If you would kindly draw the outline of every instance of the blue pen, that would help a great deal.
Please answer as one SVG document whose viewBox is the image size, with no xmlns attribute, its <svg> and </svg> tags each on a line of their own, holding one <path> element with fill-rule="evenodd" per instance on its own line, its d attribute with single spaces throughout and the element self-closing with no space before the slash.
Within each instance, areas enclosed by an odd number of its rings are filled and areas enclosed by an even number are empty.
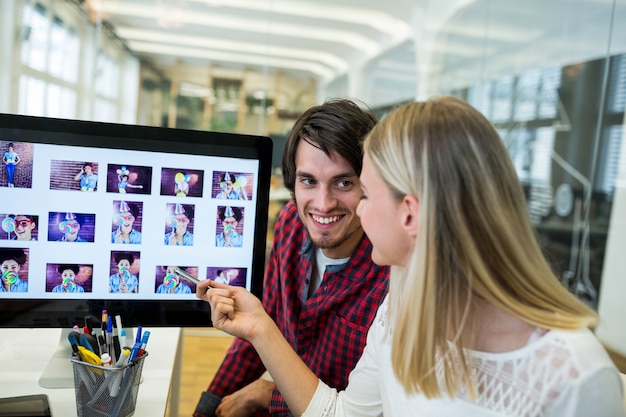
<svg viewBox="0 0 626 417">
<path fill-rule="evenodd" d="M 149 339 L 150 333 L 150 331 L 145 331 L 141 341 L 140 351 L 139 349 L 138 356 L 140 357 L 144 354 L 147 343 Z"/>
<path fill-rule="evenodd" d="M 128 363 L 132 362 L 135 359 L 139 356 L 139 352 L 141 348 L 141 342 L 136 342 L 133 347 L 131 351 L 130 355 L 128 359 Z"/>
<path fill-rule="evenodd" d="M 142 333 L 142 327 L 140 324 L 137 328 L 137 332 L 136 336 L 135 343 L 141 343 Z"/>
<path fill-rule="evenodd" d="M 113 327 L 112 322 L 112 317 L 108 315 L 107 322 L 106 338 L 107 352 L 112 358 L 115 363 L 116 360 L 113 347 L 112 334 Z"/>
</svg>

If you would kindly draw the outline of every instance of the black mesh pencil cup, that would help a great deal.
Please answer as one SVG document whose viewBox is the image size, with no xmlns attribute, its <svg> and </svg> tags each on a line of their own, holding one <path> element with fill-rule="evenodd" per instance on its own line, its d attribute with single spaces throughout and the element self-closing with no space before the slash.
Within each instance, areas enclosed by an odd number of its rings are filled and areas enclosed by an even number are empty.
<svg viewBox="0 0 626 417">
<path fill-rule="evenodd" d="M 129 363 L 121 367 L 107 367 L 94 365 L 75 359 L 71 359 L 73 370 L 77 412 L 78 417 L 125 417 L 133 415 L 135 409 L 143 365 L 148 352 L 144 352 L 142 356 L 138 357 Z"/>
</svg>

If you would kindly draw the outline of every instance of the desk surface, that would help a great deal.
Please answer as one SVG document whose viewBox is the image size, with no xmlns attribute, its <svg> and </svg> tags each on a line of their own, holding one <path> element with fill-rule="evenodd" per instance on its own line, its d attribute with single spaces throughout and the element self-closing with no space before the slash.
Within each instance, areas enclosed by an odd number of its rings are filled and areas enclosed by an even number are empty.
<svg viewBox="0 0 626 417">
<path fill-rule="evenodd" d="M 0 329 L 0 384 L 2 388 L 1 397 L 7 397 L 37 394 L 48 394 L 52 417 L 69 417 L 77 415 L 74 388 L 49 389 L 41 387 L 38 380 L 58 346 L 62 329 Z M 145 328 L 151 332 L 148 348 L 149 355 L 145 361 L 142 373 L 142 382 L 139 387 L 138 398 L 134 416 L 164 416 L 181 332 L 181 328 Z M 68 357 L 68 367 L 72 366 Z"/>
</svg>

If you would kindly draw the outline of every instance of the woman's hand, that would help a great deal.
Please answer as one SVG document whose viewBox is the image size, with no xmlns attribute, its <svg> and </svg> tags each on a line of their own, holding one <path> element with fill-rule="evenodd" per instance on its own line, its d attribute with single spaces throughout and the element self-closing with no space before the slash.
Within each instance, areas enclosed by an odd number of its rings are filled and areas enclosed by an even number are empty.
<svg viewBox="0 0 626 417">
<path fill-rule="evenodd" d="M 211 305 L 213 326 L 232 335 L 252 341 L 255 337 L 264 334 L 264 329 L 274 324 L 265 311 L 259 299 L 243 287 L 226 285 L 210 280 L 203 280 L 198 283 L 196 289 L 196 296 Z"/>
</svg>

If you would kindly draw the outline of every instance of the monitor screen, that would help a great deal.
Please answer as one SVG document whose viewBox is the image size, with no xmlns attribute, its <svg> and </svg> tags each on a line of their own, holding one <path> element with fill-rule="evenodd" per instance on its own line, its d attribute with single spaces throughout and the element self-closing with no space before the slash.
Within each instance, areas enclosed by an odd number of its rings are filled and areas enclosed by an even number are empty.
<svg viewBox="0 0 626 417">
<path fill-rule="evenodd" d="M 269 190 L 272 156 L 272 142 L 268 137 L 9 115 L 0 115 L 0 145 L 3 161 L 0 177 L 0 247 L 2 271 L 0 294 L 0 327 L 72 327 L 90 316 L 98 322 L 103 308 L 123 317 L 127 326 L 210 326 L 210 307 L 195 297 L 196 280 L 213 279 L 244 287 L 261 296 L 265 257 Z"/>
</svg>

